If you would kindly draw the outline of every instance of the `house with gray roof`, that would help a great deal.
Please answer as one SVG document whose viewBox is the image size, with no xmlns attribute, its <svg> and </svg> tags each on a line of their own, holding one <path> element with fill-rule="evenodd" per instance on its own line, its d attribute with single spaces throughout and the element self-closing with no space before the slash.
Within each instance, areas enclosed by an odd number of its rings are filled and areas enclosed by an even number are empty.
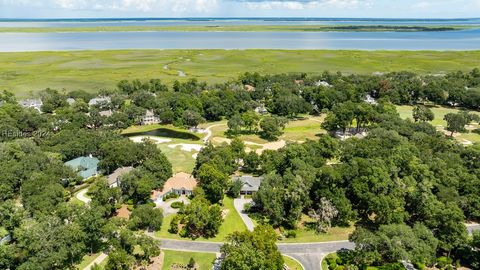
<svg viewBox="0 0 480 270">
<path fill-rule="evenodd" d="M 113 173 L 108 176 L 107 179 L 109 187 L 118 187 L 120 184 L 120 177 L 123 175 L 129 173 L 132 169 L 133 171 L 133 167 L 123 167 L 116 169 Z"/>
<path fill-rule="evenodd" d="M 41 99 L 25 99 L 20 101 L 19 102 L 19 103 L 22 107 L 27 108 L 32 108 L 38 111 L 39 112 L 41 112 L 41 108 L 43 105 L 43 103 Z"/>
<path fill-rule="evenodd" d="M 107 104 L 111 103 L 111 98 L 106 96 L 98 96 L 100 97 L 92 98 L 88 103 L 88 105 L 91 106 L 99 105 L 103 104 Z"/>
<path fill-rule="evenodd" d="M 234 181 L 238 181 L 236 180 L 242 181 L 243 185 L 240 192 L 241 195 L 251 195 L 259 190 L 260 185 L 262 181 L 264 178 L 263 176 L 257 177 L 249 175 L 245 175 L 241 176 L 235 176 L 231 179 Z"/>
<path fill-rule="evenodd" d="M 64 164 L 66 165 L 73 169 L 84 180 L 97 175 L 98 173 L 98 165 L 99 161 L 97 158 L 90 156 L 86 157 L 79 157 L 75 159 L 69 161 Z"/>
<path fill-rule="evenodd" d="M 147 125 L 156 124 L 160 123 L 160 118 L 157 116 L 155 114 L 153 110 L 147 110 L 141 120 L 142 124 L 143 125 Z"/>
</svg>

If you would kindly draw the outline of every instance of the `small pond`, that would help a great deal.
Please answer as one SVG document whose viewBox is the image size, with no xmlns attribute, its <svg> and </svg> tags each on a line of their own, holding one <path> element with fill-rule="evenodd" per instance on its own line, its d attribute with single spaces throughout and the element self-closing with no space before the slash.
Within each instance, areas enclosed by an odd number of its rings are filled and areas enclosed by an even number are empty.
<svg viewBox="0 0 480 270">
<path fill-rule="evenodd" d="M 180 139 L 196 141 L 200 140 L 201 138 L 196 135 L 186 132 L 178 131 L 166 128 L 160 128 L 153 130 L 144 132 L 140 132 L 124 134 L 128 137 L 141 136 L 154 136 L 171 138 L 176 139 Z"/>
</svg>

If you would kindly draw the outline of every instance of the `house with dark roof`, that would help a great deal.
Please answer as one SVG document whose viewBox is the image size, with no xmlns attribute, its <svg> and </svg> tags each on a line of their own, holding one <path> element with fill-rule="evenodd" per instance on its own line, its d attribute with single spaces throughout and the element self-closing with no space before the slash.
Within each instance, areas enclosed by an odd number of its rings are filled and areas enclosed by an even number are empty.
<svg viewBox="0 0 480 270">
<path fill-rule="evenodd" d="M 90 156 L 86 157 L 79 157 L 75 159 L 69 161 L 64 164 L 68 166 L 71 168 L 80 176 L 84 179 L 84 180 L 97 175 L 98 173 L 98 165 L 99 161 L 97 158 Z"/>
<path fill-rule="evenodd" d="M 133 170 L 133 167 L 123 167 L 116 169 L 113 173 L 108 176 L 107 179 L 109 187 L 118 187 L 120 184 L 120 177 L 125 174 L 126 174 L 132 170 Z"/>
<path fill-rule="evenodd" d="M 245 175 L 241 176 L 235 176 L 231 179 L 234 181 L 240 180 L 243 184 L 241 189 L 240 192 L 241 195 L 251 195 L 259 190 L 260 185 L 262 181 L 264 178 L 263 176 L 257 177 L 249 175 Z"/>
</svg>

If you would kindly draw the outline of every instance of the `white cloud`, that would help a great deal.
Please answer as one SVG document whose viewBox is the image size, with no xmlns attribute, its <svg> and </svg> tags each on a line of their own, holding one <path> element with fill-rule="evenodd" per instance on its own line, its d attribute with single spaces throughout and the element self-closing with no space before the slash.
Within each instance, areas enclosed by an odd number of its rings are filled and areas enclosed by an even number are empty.
<svg viewBox="0 0 480 270">
<path fill-rule="evenodd" d="M 372 4 L 371 0 L 328 0 L 306 1 L 279 1 L 275 0 L 269 1 L 250 1 L 246 0 L 248 1 L 244 1 L 249 9 L 255 10 L 256 9 L 263 9 L 267 10 L 276 9 L 299 10 L 305 10 L 319 8 L 335 8 L 342 9 L 340 8 L 349 9 L 356 8 L 360 6 L 368 7 Z"/>
<path fill-rule="evenodd" d="M 30 7 L 35 6 L 39 7 L 56 8 L 71 10 L 88 10 L 115 11 L 133 11 L 148 12 L 159 11 L 179 13 L 194 11 L 201 13 L 207 13 L 217 8 L 218 4 L 218 0 L 47 0 L 43 1 L 29 0 L 0 0 L 0 4 L 11 6 L 21 6 Z"/>
</svg>

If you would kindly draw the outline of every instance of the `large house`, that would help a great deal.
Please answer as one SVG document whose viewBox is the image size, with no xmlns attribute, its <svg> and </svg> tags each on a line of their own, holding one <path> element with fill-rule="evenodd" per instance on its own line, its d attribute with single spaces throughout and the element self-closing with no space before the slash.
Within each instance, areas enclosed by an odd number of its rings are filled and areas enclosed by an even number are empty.
<svg viewBox="0 0 480 270">
<path fill-rule="evenodd" d="M 113 173 L 108 176 L 107 179 L 109 187 L 118 187 L 120 184 L 120 177 L 125 174 L 133 170 L 133 167 L 123 167 L 116 169 Z"/>
<path fill-rule="evenodd" d="M 41 108 L 43 105 L 43 104 L 42 100 L 38 99 L 27 99 L 19 101 L 19 103 L 22 107 L 27 108 L 32 108 L 38 111 L 39 112 L 41 112 Z"/>
<path fill-rule="evenodd" d="M 152 200 L 157 200 L 161 199 L 166 195 L 171 193 L 175 193 L 179 195 L 189 195 L 193 194 L 193 190 L 197 185 L 197 181 L 192 175 L 185 173 L 181 172 L 176 174 L 165 182 L 163 189 L 160 191 L 154 191 L 152 195 Z"/>
<path fill-rule="evenodd" d="M 92 98 L 88 103 L 88 105 L 91 106 L 106 104 L 112 103 L 111 102 L 111 98 L 106 96 L 98 96 L 100 97 Z"/>
<path fill-rule="evenodd" d="M 241 176 L 234 176 L 232 180 L 235 181 L 240 180 L 243 184 L 239 194 L 243 195 L 251 195 L 259 190 L 260 185 L 264 177 L 256 177 L 249 175 L 245 175 Z"/>
<path fill-rule="evenodd" d="M 151 110 L 147 110 L 145 114 L 142 119 L 142 125 L 146 125 L 155 124 L 159 123 L 160 121 L 159 117 L 155 115 L 155 113 Z"/>
<path fill-rule="evenodd" d="M 86 157 L 79 157 L 75 159 L 69 161 L 64 164 L 72 168 L 78 175 L 82 177 L 84 180 L 97 175 L 98 173 L 98 165 L 99 161 L 97 158 L 90 156 Z"/>
</svg>

